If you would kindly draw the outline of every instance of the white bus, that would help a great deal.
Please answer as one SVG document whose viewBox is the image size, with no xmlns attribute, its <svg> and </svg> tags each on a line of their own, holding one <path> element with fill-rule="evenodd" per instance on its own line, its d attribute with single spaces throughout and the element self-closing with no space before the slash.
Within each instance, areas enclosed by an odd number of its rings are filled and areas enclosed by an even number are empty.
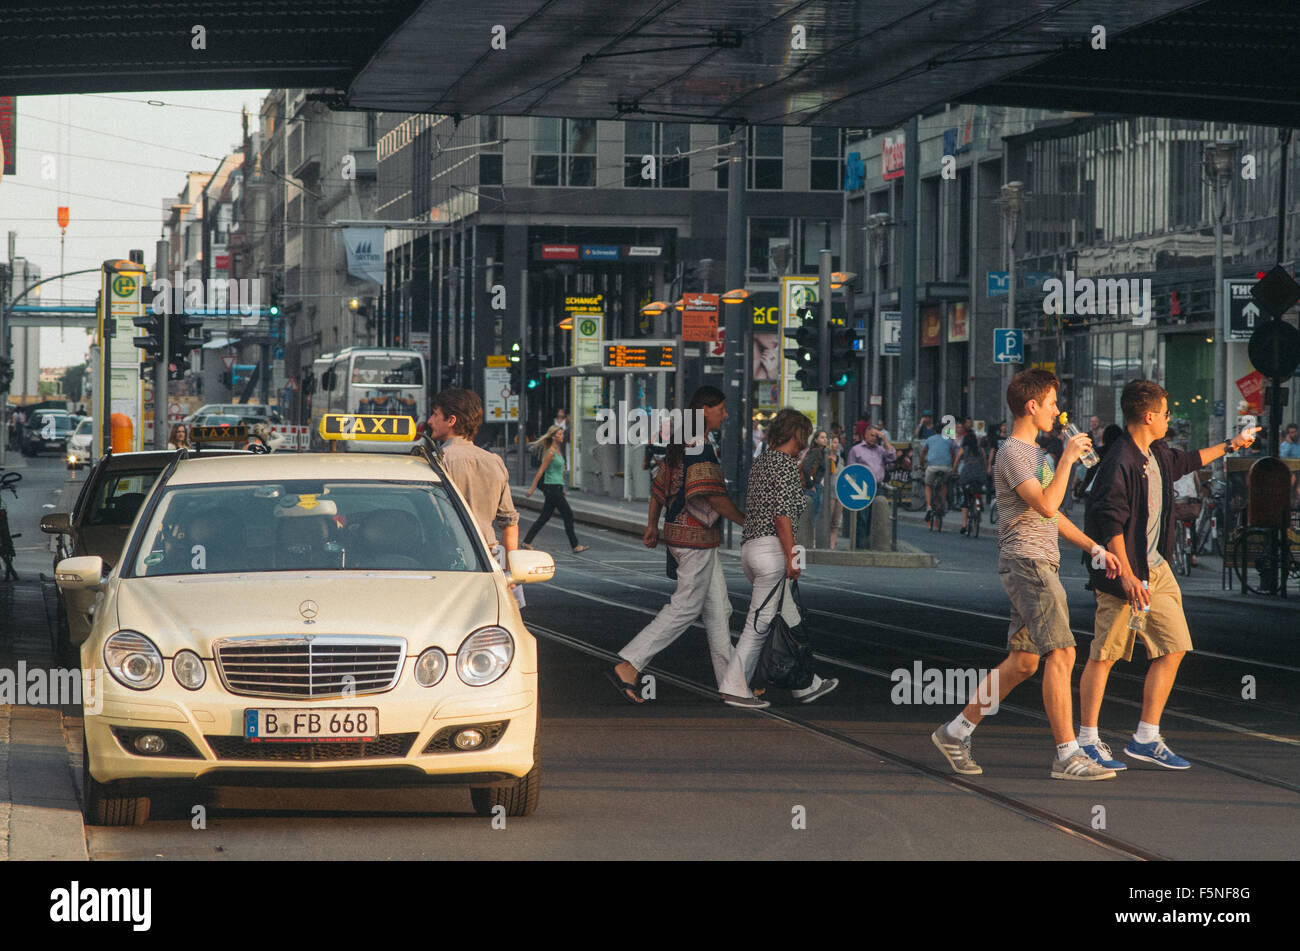
<svg viewBox="0 0 1300 951">
<path fill-rule="evenodd" d="M 426 370 L 421 352 L 411 349 L 350 347 L 333 354 L 325 354 L 314 361 L 315 390 L 311 397 L 311 445 L 314 450 L 323 451 L 329 448 L 319 436 L 320 418 L 327 413 L 407 415 L 417 424 L 425 419 L 428 398 Z M 358 451 L 407 452 L 417 443 L 413 442 L 365 442 Z M 343 451 L 354 448 L 350 440 L 334 443 Z"/>
</svg>

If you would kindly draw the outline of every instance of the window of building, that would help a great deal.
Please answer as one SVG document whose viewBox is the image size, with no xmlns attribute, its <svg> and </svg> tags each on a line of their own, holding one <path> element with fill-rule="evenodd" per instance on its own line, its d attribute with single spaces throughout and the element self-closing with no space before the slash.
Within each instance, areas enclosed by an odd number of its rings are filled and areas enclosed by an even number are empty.
<svg viewBox="0 0 1300 951">
<path fill-rule="evenodd" d="M 752 217 L 748 219 L 748 270 L 751 275 L 770 277 L 775 277 L 793 272 L 795 263 L 791 219 Z"/>
<path fill-rule="evenodd" d="M 812 127 L 811 132 L 810 189 L 837 191 L 841 189 L 843 178 L 843 146 L 844 138 L 840 129 L 827 127 Z"/>
<path fill-rule="evenodd" d="M 688 188 L 690 183 L 690 159 L 681 153 L 690 152 L 690 125 L 685 123 L 625 122 L 624 187 L 651 187 Z M 653 167 L 645 160 L 647 155 L 654 158 Z"/>
<path fill-rule="evenodd" d="M 433 134 L 431 129 L 426 128 L 415 137 L 413 144 L 412 158 L 411 213 L 416 216 L 420 215 L 432 208 L 432 181 L 431 181 Z"/>
<path fill-rule="evenodd" d="M 748 130 L 748 159 L 747 188 L 753 190 L 781 190 L 783 186 L 783 173 L 784 159 L 783 150 L 784 128 L 779 126 L 750 126 Z M 717 170 L 716 187 L 723 189 L 729 187 L 729 162 Z M 726 143 L 731 139 L 732 133 L 729 125 L 718 125 L 718 144 Z M 719 161 L 726 160 L 729 151 L 724 149 L 718 152 Z"/>
<path fill-rule="evenodd" d="M 824 248 L 829 248 L 832 252 L 832 270 L 838 270 L 841 253 L 841 225 L 839 219 L 804 219 L 800 221 L 803 267 L 804 273 L 815 273 L 820 263 L 820 251 Z"/>
<path fill-rule="evenodd" d="M 534 118 L 533 123 L 532 185 L 539 186 L 595 187 L 596 182 L 596 121 Z"/>
<path fill-rule="evenodd" d="M 481 150 L 478 156 L 480 185 L 503 185 L 503 159 L 499 116 L 479 116 L 478 140 L 481 146 Z"/>
</svg>

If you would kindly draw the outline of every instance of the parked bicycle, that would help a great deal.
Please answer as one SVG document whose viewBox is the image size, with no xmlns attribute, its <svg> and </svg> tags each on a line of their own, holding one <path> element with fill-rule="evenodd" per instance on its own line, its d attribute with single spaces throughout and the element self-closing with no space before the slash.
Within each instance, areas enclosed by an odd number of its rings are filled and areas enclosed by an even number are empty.
<svg viewBox="0 0 1300 951">
<path fill-rule="evenodd" d="M 17 499 L 17 493 L 14 487 L 22 478 L 22 474 L 17 472 L 9 472 L 0 477 L 0 561 L 4 564 L 3 581 L 18 581 L 19 577 L 13 567 L 13 561 L 16 556 L 14 539 L 21 537 L 21 533 L 11 534 L 9 527 L 8 514 L 4 504 L 3 494 L 6 489 Z"/>
<path fill-rule="evenodd" d="M 1203 497 L 1201 511 L 1196 523 L 1197 544 L 1195 554 L 1203 554 L 1208 546 L 1212 546 L 1213 553 L 1222 557 L 1225 553 L 1223 540 L 1227 531 L 1226 500 L 1225 502 L 1226 484 L 1222 479 L 1210 479 L 1210 491 Z"/>
</svg>

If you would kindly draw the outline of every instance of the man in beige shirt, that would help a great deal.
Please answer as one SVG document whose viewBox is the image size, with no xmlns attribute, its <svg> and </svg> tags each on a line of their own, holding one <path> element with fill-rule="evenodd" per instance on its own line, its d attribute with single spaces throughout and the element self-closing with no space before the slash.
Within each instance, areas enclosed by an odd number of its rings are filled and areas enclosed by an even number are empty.
<svg viewBox="0 0 1300 951">
<path fill-rule="evenodd" d="M 506 467 L 500 457 L 476 446 L 472 441 L 483 419 L 482 404 L 478 396 L 470 390 L 454 388 L 444 390 L 435 397 L 432 412 L 428 420 L 428 435 L 440 447 L 442 467 L 461 492 L 489 548 L 498 546 L 494 522 L 503 524 L 502 543 L 507 553 L 518 548 L 518 514 L 513 504 Z"/>
</svg>

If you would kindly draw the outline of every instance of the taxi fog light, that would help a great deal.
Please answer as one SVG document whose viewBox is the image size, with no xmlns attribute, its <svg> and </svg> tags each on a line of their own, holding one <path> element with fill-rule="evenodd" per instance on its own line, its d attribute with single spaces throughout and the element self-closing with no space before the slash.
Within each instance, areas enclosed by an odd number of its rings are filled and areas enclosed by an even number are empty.
<svg viewBox="0 0 1300 951">
<path fill-rule="evenodd" d="M 103 653 L 106 666 L 116 681 L 131 689 L 146 690 L 156 686 L 161 680 L 164 668 L 162 656 L 154 644 L 144 635 L 131 631 L 119 631 L 105 642 Z"/>
<path fill-rule="evenodd" d="M 206 678 L 206 672 L 203 662 L 196 653 L 188 650 L 182 650 L 177 653 L 173 660 L 173 673 L 178 683 L 189 690 L 198 690 L 204 685 Z"/>
<path fill-rule="evenodd" d="M 462 750 L 472 750 L 478 748 L 484 741 L 484 736 L 482 732 L 476 729 L 471 729 L 460 730 L 455 736 L 453 740 L 455 746 Z"/>
<path fill-rule="evenodd" d="M 513 659 L 514 647 L 513 639 L 507 630 L 499 627 L 488 627 L 471 634 L 461 645 L 457 653 L 457 673 L 461 680 L 470 686 L 481 686 L 493 682 L 504 674 Z"/>
<path fill-rule="evenodd" d="M 446 655 L 440 648 L 432 647 L 421 653 L 416 663 L 414 673 L 417 683 L 423 687 L 432 687 L 441 681 L 448 668 L 448 660 Z"/>
<path fill-rule="evenodd" d="M 152 733 L 144 733 L 136 737 L 133 743 L 134 747 L 141 753 L 146 754 L 155 754 L 162 753 L 166 748 L 166 743 L 163 737 Z"/>
</svg>

